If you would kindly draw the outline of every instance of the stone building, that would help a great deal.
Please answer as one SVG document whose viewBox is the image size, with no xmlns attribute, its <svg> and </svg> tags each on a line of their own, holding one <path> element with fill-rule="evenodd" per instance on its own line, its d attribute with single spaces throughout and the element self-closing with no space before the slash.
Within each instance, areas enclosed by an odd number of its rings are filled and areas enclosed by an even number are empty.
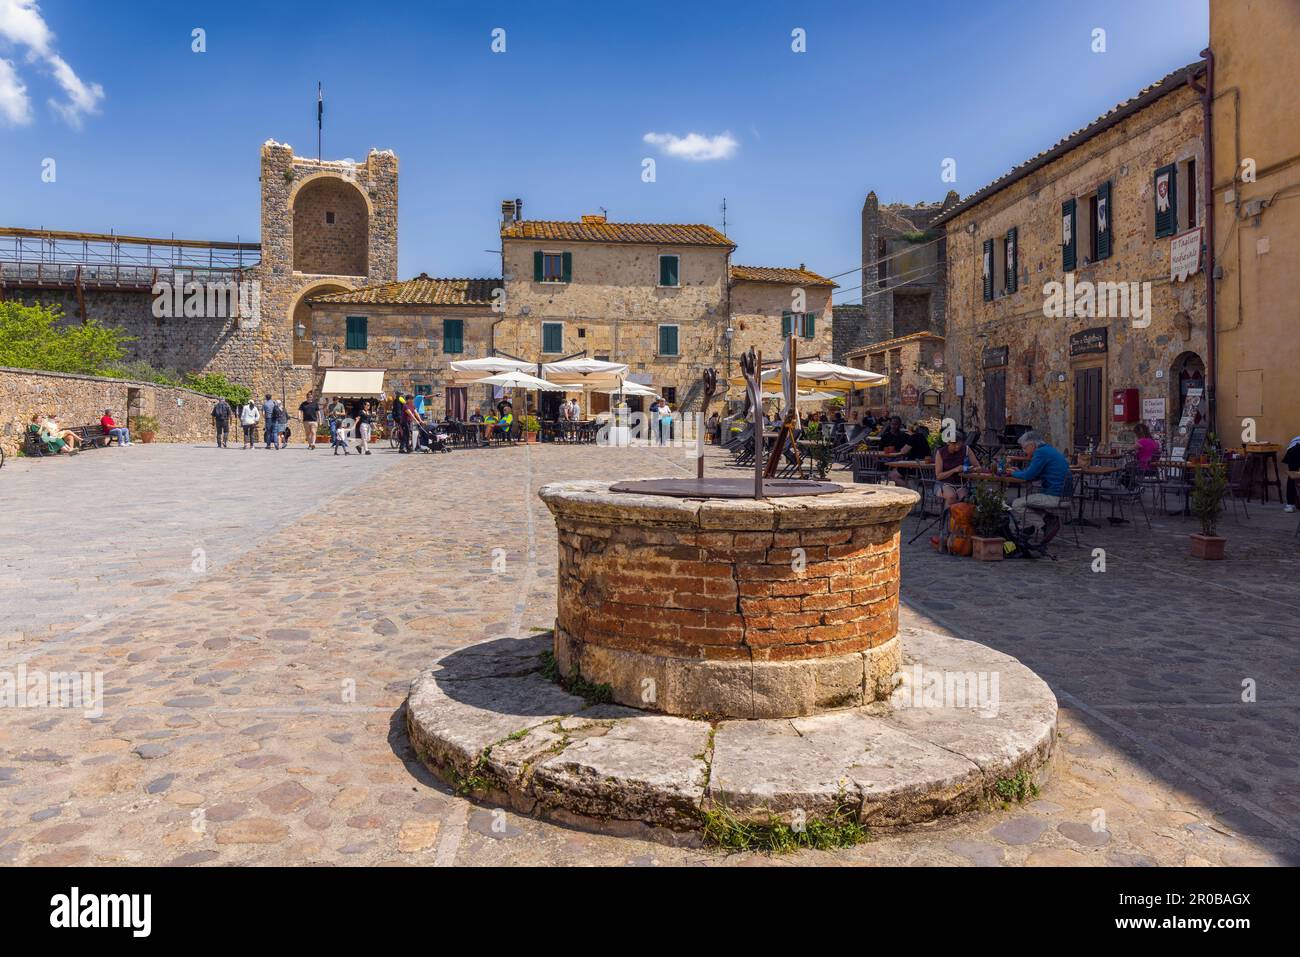
<svg viewBox="0 0 1300 957">
<path fill-rule="evenodd" d="M 931 332 L 923 331 L 870 344 L 849 351 L 845 357 L 845 364 L 889 376 L 888 385 L 852 393 L 846 412 L 852 420 L 868 411 L 877 416 L 898 415 L 908 424 L 932 417 L 942 402 L 944 386 L 945 338 Z"/>
<path fill-rule="evenodd" d="M 143 360 L 158 368 L 220 373 L 259 392 L 284 393 L 292 405 L 314 382 L 311 313 L 306 301 L 314 296 L 397 279 L 397 157 L 390 151 L 371 150 L 364 162 L 323 161 L 295 155 L 290 146 L 268 141 L 260 148 L 261 243 L 169 239 L 14 229 L 0 231 L 0 295 L 60 307 L 69 323 L 91 318 L 124 330 L 133 339 L 127 346 L 128 358 Z M 156 315 L 154 305 L 159 284 L 182 289 L 189 282 L 208 287 L 229 282 L 253 284 L 260 315 L 239 317 L 229 308 L 204 309 L 202 314 Z"/>
<path fill-rule="evenodd" d="M 1252 423 L 1257 440 L 1284 443 L 1300 432 L 1300 340 L 1296 333 L 1297 278 L 1300 274 L 1300 127 L 1297 121 L 1297 94 L 1300 84 L 1300 4 L 1245 2 L 1210 0 L 1210 49 L 1213 59 L 1212 87 L 1213 191 L 1213 268 L 1220 274 L 1214 281 L 1216 338 L 1209 381 L 1217 397 L 1218 427 L 1234 445 Z"/>
<path fill-rule="evenodd" d="M 493 325 L 498 316 L 492 309 L 494 290 L 501 289 L 501 279 L 440 279 L 421 274 L 415 279 L 314 297 L 309 301 L 318 374 L 316 390 L 324 389 L 326 373 L 333 370 L 366 369 L 384 370 L 384 390 L 426 396 L 436 416 L 463 419 L 490 394 L 488 387 L 468 387 L 455 385 L 456 375 L 448 368 L 451 361 L 486 357 L 491 354 Z"/>
<path fill-rule="evenodd" d="M 999 429 L 1007 422 L 1036 426 L 1060 447 L 1131 441 L 1131 427 L 1138 414 L 1162 434 L 1178 419 L 1187 391 L 1202 384 L 1206 346 L 1206 294 L 1201 233 L 1206 203 L 1196 171 L 1204 168 L 1203 124 L 1199 98 L 1191 83 L 1204 73 L 1203 64 L 1195 63 L 1176 71 L 938 216 L 933 224 L 946 230 L 948 263 L 945 358 L 945 408 L 968 425 Z M 1123 415 L 1113 411 L 1112 391 L 1137 390 L 1123 395 Z M 958 378 L 964 384 L 965 406 L 957 404 Z"/>
<path fill-rule="evenodd" d="M 732 372 L 736 359 L 752 346 L 761 352 L 765 363 L 781 358 L 786 336 L 792 333 L 798 337 L 798 352 L 801 357 L 832 361 L 832 294 L 836 284 L 801 265 L 797 268 L 732 266 L 730 272 L 730 294 L 731 330 L 728 375 L 739 374 L 738 367 Z"/>
<path fill-rule="evenodd" d="M 697 393 L 702 370 L 725 357 L 731 240 L 710 226 L 697 224 L 610 223 L 604 215 L 587 215 L 577 222 L 524 220 L 519 202 L 505 202 L 501 230 L 505 302 L 494 340 L 496 351 L 530 361 L 548 362 L 575 355 L 628 363 L 632 379 L 659 391 L 675 407 L 686 408 Z M 592 411 L 607 409 L 606 396 L 593 395 Z"/>
</svg>

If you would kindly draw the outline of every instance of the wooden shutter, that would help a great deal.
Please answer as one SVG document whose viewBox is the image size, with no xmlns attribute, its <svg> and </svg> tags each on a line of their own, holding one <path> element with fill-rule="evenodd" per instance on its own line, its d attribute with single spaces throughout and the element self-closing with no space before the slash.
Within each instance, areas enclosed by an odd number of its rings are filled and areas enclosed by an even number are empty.
<svg viewBox="0 0 1300 957">
<path fill-rule="evenodd" d="M 572 276 L 572 255 L 569 251 L 562 253 L 562 281 L 566 283 L 571 282 Z"/>
<path fill-rule="evenodd" d="M 1018 230 L 1015 226 L 1008 230 L 1006 238 L 1006 290 L 1010 293 L 1017 291 L 1018 287 Z"/>
<path fill-rule="evenodd" d="M 558 323 L 544 323 L 543 328 L 543 352 L 550 353 L 559 353 L 563 351 L 563 326 Z"/>
<path fill-rule="evenodd" d="M 678 329 L 674 326 L 659 326 L 659 354 L 665 356 L 674 356 L 678 354 Z"/>
<path fill-rule="evenodd" d="M 782 316 L 782 339 L 788 338 L 792 332 L 792 328 L 793 316 L 791 312 L 787 311 L 783 311 Z"/>
<path fill-rule="evenodd" d="M 984 240 L 983 247 L 982 265 L 983 271 L 983 299 L 990 302 L 994 297 L 994 264 L 993 259 L 994 243 L 992 239 Z"/>
<path fill-rule="evenodd" d="M 1077 258 L 1077 233 L 1076 200 L 1072 198 L 1062 204 L 1062 269 L 1068 273 L 1076 268 Z"/>
<path fill-rule="evenodd" d="M 544 278 L 543 268 L 544 259 L 544 255 L 542 251 L 535 251 L 533 255 L 534 279 L 535 282 L 542 282 Z"/>
<path fill-rule="evenodd" d="M 810 312 L 805 314 L 803 336 L 806 338 L 815 338 L 816 316 L 816 312 Z"/>
<path fill-rule="evenodd" d="M 346 328 L 345 345 L 346 349 L 365 350 L 368 345 L 368 322 L 367 317 L 348 316 L 346 320 Z"/>
<path fill-rule="evenodd" d="M 664 255 L 659 258 L 660 268 L 659 282 L 661 286 L 670 287 L 675 287 L 679 285 L 679 260 L 677 256 Z"/>
<path fill-rule="evenodd" d="M 463 320 L 457 319 L 443 319 L 443 352 L 447 354 L 458 354 L 463 352 Z"/>
<path fill-rule="evenodd" d="M 1158 168 L 1155 172 L 1153 181 L 1155 204 L 1155 237 L 1173 236 L 1177 230 L 1177 172 L 1175 163 Z M 1162 199 L 1161 194 L 1162 184 L 1165 190 L 1164 208 L 1162 212 Z"/>
<path fill-rule="evenodd" d="M 1099 186 L 1097 195 L 1096 249 L 1096 256 L 1099 261 L 1110 257 L 1112 248 L 1112 224 L 1111 183 L 1107 181 Z"/>
</svg>

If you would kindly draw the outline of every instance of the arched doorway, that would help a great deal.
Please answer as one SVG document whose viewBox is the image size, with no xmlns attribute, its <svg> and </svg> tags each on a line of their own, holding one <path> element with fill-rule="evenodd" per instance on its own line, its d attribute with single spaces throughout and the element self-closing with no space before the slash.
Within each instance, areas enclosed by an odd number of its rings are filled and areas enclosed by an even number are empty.
<svg viewBox="0 0 1300 957">
<path fill-rule="evenodd" d="M 293 197 L 293 267 L 295 272 L 316 275 L 364 276 L 368 274 L 369 208 L 365 197 L 355 183 L 337 176 L 322 176 L 306 181 Z"/>
<path fill-rule="evenodd" d="M 311 365 L 314 361 L 314 327 L 312 310 L 308 301 L 314 297 L 339 292 L 349 291 L 350 287 L 336 282 L 321 282 L 310 286 L 300 292 L 291 313 L 291 334 L 293 338 L 293 365 Z"/>
<path fill-rule="evenodd" d="M 1182 417 L 1189 391 L 1199 389 L 1202 398 L 1192 424 L 1198 424 L 1203 417 L 1203 411 L 1206 407 L 1204 399 L 1205 377 L 1205 365 L 1200 356 L 1192 352 L 1184 352 L 1175 359 L 1170 371 L 1171 411 L 1170 422 L 1171 428 L 1176 427 Z"/>
</svg>

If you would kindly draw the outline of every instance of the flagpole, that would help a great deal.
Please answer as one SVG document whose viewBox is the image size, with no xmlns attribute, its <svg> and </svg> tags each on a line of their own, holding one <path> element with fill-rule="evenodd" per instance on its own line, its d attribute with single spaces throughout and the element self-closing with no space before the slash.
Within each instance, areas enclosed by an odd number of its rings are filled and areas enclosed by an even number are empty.
<svg viewBox="0 0 1300 957">
<path fill-rule="evenodd" d="M 322 160 L 323 121 L 323 90 L 321 82 L 318 80 L 318 162 Z"/>
</svg>

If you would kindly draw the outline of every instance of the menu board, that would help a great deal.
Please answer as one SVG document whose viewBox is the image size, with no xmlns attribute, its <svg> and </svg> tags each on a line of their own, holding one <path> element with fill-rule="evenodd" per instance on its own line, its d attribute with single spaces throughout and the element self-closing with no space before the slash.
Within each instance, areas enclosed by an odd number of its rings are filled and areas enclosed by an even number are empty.
<svg viewBox="0 0 1300 957">
<path fill-rule="evenodd" d="M 1187 390 L 1182 414 L 1177 429 L 1171 439 L 1170 458 L 1174 461 L 1186 461 L 1189 455 L 1199 454 L 1204 445 L 1205 435 L 1205 426 L 1196 427 L 1200 434 L 1196 451 L 1191 451 L 1194 428 L 1198 419 L 1204 391 L 1202 387 L 1192 387 Z"/>
</svg>

